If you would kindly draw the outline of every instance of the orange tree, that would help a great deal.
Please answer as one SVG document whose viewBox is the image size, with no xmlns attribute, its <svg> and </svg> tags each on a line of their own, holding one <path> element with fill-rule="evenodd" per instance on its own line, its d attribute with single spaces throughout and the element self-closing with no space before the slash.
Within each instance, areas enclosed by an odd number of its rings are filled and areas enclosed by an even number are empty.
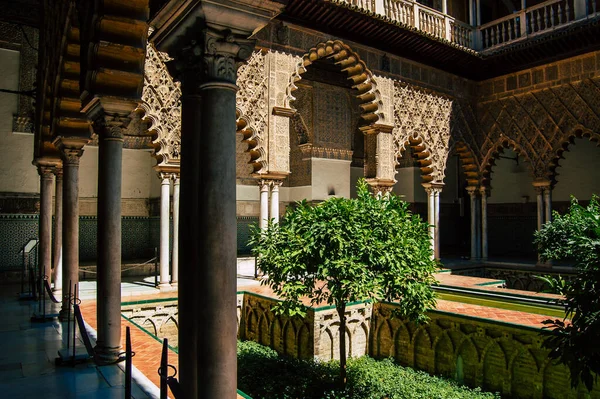
<svg viewBox="0 0 600 399">
<path fill-rule="evenodd" d="M 594 196 L 587 207 L 580 206 L 574 197 L 568 212 L 564 216 L 554 212 L 554 220 L 545 224 L 543 228 L 535 234 L 535 242 L 538 246 L 542 260 L 573 260 L 578 272 L 572 280 L 567 281 L 560 279 L 544 278 L 556 291 L 565 297 L 563 302 L 566 312 L 565 319 L 548 320 L 544 322 L 551 330 L 551 334 L 544 342 L 544 346 L 551 350 L 550 357 L 558 360 L 570 369 L 572 386 L 576 386 L 581 380 L 591 392 L 595 378 L 600 374 L 600 346 L 597 341 L 600 336 L 600 207 L 597 196 Z"/>
<path fill-rule="evenodd" d="M 274 311 L 292 316 L 305 314 L 306 310 L 300 301 L 304 297 L 309 298 L 312 304 L 326 303 L 335 306 L 340 320 L 339 346 L 340 360 L 340 378 L 343 387 L 346 382 L 346 324 L 345 311 L 347 302 L 362 301 L 398 301 L 399 305 L 396 316 L 424 323 L 427 319 L 426 311 L 436 305 L 431 285 L 436 282 L 433 276 L 437 266 L 432 256 L 427 224 L 408 210 L 408 204 L 395 195 L 375 197 L 370 194 L 366 182 L 362 180 L 358 183 L 356 199 L 332 198 L 313 206 L 303 200 L 287 211 L 279 224 L 270 223 L 265 231 L 254 228 L 250 242 L 258 262 L 258 266 L 267 277 L 262 283 L 269 285 L 282 300 Z"/>
</svg>

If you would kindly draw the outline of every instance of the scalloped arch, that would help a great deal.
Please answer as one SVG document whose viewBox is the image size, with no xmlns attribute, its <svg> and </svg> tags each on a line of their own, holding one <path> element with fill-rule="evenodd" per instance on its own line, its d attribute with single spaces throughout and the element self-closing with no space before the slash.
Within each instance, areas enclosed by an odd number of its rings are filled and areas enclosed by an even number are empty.
<svg viewBox="0 0 600 399">
<path fill-rule="evenodd" d="M 522 156 L 525 160 L 533 178 L 535 176 L 535 172 L 533 168 L 533 163 L 527 152 L 513 139 L 506 137 L 500 137 L 495 144 L 491 146 L 487 153 L 482 160 L 480 172 L 481 178 L 481 184 L 484 186 L 489 186 L 492 169 L 501 152 L 506 148 L 512 149 L 518 156 Z"/>
<path fill-rule="evenodd" d="M 340 40 L 322 42 L 308 51 L 302 58 L 291 77 L 286 92 L 284 103 L 285 108 L 293 108 L 290 103 L 296 99 L 291 93 L 298 88 L 295 83 L 302 79 L 301 76 L 314 61 L 321 59 L 332 59 L 336 65 L 340 67 L 342 72 L 347 72 L 348 79 L 352 80 L 352 87 L 358 91 L 356 98 L 360 99 L 361 117 L 368 125 L 376 124 L 383 113 L 381 101 L 381 97 L 372 73 L 358 55 L 347 45 Z"/>
<path fill-rule="evenodd" d="M 578 125 L 562 138 L 556 146 L 552 149 L 553 155 L 549 163 L 548 170 L 549 177 L 552 182 L 556 184 L 556 177 L 558 174 L 556 170 L 561 166 L 559 162 L 563 158 L 563 153 L 568 150 L 571 145 L 575 144 L 576 139 L 587 139 L 592 142 L 596 142 L 596 146 L 600 147 L 600 134 L 595 132 L 580 125 Z"/>
<path fill-rule="evenodd" d="M 471 148 L 466 142 L 459 140 L 454 143 L 451 147 L 451 153 L 453 149 L 459 157 L 461 161 L 462 168 L 465 175 L 468 186 L 478 186 L 481 182 L 480 166 L 477 161 L 477 159 L 474 152 Z"/>
</svg>

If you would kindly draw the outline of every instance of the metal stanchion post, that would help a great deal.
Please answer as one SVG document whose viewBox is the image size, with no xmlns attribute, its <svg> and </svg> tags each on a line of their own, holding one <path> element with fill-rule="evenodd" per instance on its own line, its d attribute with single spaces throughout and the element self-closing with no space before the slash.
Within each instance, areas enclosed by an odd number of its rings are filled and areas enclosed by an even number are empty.
<svg viewBox="0 0 600 399">
<path fill-rule="evenodd" d="M 161 362 L 159 371 L 160 379 L 160 399 L 167 399 L 168 391 L 167 375 L 168 373 L 168 339 L 164 337 L 162 351 Z"/>
<path fill-rule="evenodd" d="M 70 309 L 68 305 L 67 310 L 67 349 L 71 348 L 70 347 Z M 70 304 L 72 292 L 72 280 L 69 280 L 69 291 L 68 295 L 67 300 Z"/>
<path fill-rule="evenodd" d="M 73 320 L 74 323 L 73 328 L 73 355 L 72 360 L 73 366 L 75 366 L 76 360 L 76 324 L 75 309 L 75 305 L 77 302 L 77 284 L 75 284 L 73 290 L 73 311 L 74 315 Z"/>
<path fill-rule="evenodd" d="M 132 352 L 130 332 L 130 328 L 128 325 L 126 328 L 126 353 L 125 376 L 125 399 L 131 399 L 132 381 L 131 382 L 132 376 Z"/>
<path fill-rule="evenodd" d="M 154 273 L 155 277 L 155 287 L 159 286 L 158 285 L 158 248 L 156 247 L 154 248 L 155 260 L 155 264 L 154 262 L 155 269 Z"/>
</svg>

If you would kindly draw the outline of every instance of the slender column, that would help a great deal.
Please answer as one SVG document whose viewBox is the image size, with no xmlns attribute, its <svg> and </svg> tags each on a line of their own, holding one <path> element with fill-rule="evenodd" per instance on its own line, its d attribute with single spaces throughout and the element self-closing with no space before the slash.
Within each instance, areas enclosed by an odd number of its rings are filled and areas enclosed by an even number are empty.
<svg viewBox="0 0 600 399">
<path fill-rule="evenodd" d="M 537 230 L 540 231 L 544 222 L 544 210 L 543 193 L 544 191 L 543 187 L 536 186 L 535 188 L 537 201 Z"/>
<path fill-rule="evenodd" d="M 482 260 L 487 260 L 488 256 L 488 243 L 487 220 L 487 201 L 488 191 L 486 187 L 480 187 L 481 203 L 481 256 Z"/>
<path fill-rule="evenodd" d="M 269 197 L 269 180 L 259 180 L 260 194 L 260 210 L 259 221 L 260 227 L 263 231 L 267 228 L 269 217 L 268 213 Z"/>
<path fill-rule="evenodd" d="M 160 219 L 160 275 L 159 288 L 161 291 L 170 290 L 171 287 L 169 281 L 169 260 L 170 254 L 169 250 L 170 230 L 170 175 L 159 171 L 159 176 L 161 180 L 161 196 Z"/>
<path fill-rule="evenodd" d="M 271 206 L 270 211 L 271 217 L 274 221 L 274 223 L 279 223 L 279 188 L 282 183 L 280 180 L 273 180 L 271 184 Z"/>
<path fill-rule="evenodd" d="M 545 187 L 544 192 L 544 209 L 545 213 L 544 218 L 544 223 L 547 223 L 552 221 L 552 189 L 550 185 Z"/>
<path fill-rule="evenodd" d="M 51 252 L 52 246 L 52 239 L 51 235 L 52 229 L 52 199 L 53 171 L 51 166 L 38 165 L 38 172 L 40 176 L 40 202 L 39 225 L 39 255 L 38 278 L 42 280 L 45 275 L 49 280 L 51 277 L 52 254 Z"/>
<path fill-rule="evenodd" d="M 435 189 L 429 184 L 422 184 L 427 194 L 428 200 L 428 219 L 430 242 L 430 246 L 432 250 L 432 258 L 435 258 L 435 195 L 434 193 Z"/>
<path fill-rule="evenodd" d="M 236 63 L 249 56 L 254 48 L 254 42 L 237 37 L 229 31 L 220 32 L 209 28 L 198 35 L 192 45 L 184 46 L 176 58 L 181 61 L 182 101 L 182 151 L 181 234 L 187 233 L 185 241 L 193 244 L 180 247 L 180 264 L 185 277 L 179 284 L 179 339 L 180 355 L 180 380 L 184 396 L 190 398 L 215 398 L 234 399 L 237 394 L 236 350 L 237 330 L 236 299 L 236 175 L 235 171 L 236 89 Z"/>
<path fill-rule="evenodd" d="M 101 363 L 108 363 L 116 360 L 121 349 L 121 319 L 120 315 L 121 293 L 121 208 L 122 164 L 123 137 L 122 126 L 129 120 L 116 116 L 103 118 L 95 123 L 95 128 L 99 138 L 98 179 L 98 218 L 97 247 L 98 251 L 97 268 L 97 307 L 98 335 L 95 350 Z"/>
<path fill-rule="evenodd" d="M 471 260 L 476 260 L 478 255 L 477 224 L 478 224 L 477 217 L 477 187 L 472 186 L 468 186 L 467 189 L 470 199 L 471 226 Z"/>
<path fill-rule="evenodd" d="M 174 183 L 173 194 L 173 238 L 172 261 L 171 284 L 173 288 L 177 287 L 178 283 L 178 261 L 179 253 L 178 248 L 179 238 L 179 208 L 180 186 L 180 180 L 178 172 L 173 178 Z"/>
<path fill-rule="evenodd" d="M 54 282 L 53 291 L 58 294 L 62 295 L 62 230 L 63 224 L 62 220 L 63 200 L 63 171 L 62 166 L 54 168 L 55 180 L 55 204 L 54 227 L 53 256 L 53 270 L 52 281 Z"/>
<path fill-rule="evenodd" d="M 73 143 L 68 139 L 59 138 L 58 144 L 63 161 L 63 225 L 62 232 L 63 236 L 62 240 L 63 246 L 63 266 L 62 285 L 63 289 L 62 302 L 62 307 L 60 313 L 61 319 L 67 318 L 69 310 L 69 299 L 68 295 L 70 291 L 78 296 L 78 292 L 75 292 L 74 288 L 76 284 L 79 291 L 78 279 L 79 269 L 79 200 L 78 193 L 79 171 L 79 162 L 83 152 L 83 146 L 87 141 Z"/>
<path fill-rule="evenodd" d="M 442 0 L 442 13 L 447 15 L 448 14 L 447 9 L 447 4 L 448 0 Z"/>
<path fill-rule="evenodd" d="M 436 187 L 434 190 L 434 256 L 436 259 L 440 259 L 440 237 L 439 239 L 440 233 L 440 201 L 441 187 Z"/>
<path fill-rule="evenodd" d="M 476 26 L 480 26 L 481 24 L 481 0 L 476 0 L 476 13 L 477 17 L 476 22 Z"/>
</svg>

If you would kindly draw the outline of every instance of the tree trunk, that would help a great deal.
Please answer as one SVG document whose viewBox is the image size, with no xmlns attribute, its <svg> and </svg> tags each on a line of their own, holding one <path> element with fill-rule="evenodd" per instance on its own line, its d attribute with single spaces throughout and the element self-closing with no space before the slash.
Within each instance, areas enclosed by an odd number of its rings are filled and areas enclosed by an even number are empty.
<svg viewBox="0 0 600 399">
<path fill-rule="evenodd" d="M 347 373 L 346 360 L 347 356 L 346 351 L 346 333 L 345 335 L 346 327 L 345 309 L 346 305 L 344 301 L 343 303 L 337 305 L 336 308 L 340 320 L 339 333 L 339 337 L 340 369 L 340 379 L 341 389 L 345 391 L 347 380 Z"/>
</svg>

